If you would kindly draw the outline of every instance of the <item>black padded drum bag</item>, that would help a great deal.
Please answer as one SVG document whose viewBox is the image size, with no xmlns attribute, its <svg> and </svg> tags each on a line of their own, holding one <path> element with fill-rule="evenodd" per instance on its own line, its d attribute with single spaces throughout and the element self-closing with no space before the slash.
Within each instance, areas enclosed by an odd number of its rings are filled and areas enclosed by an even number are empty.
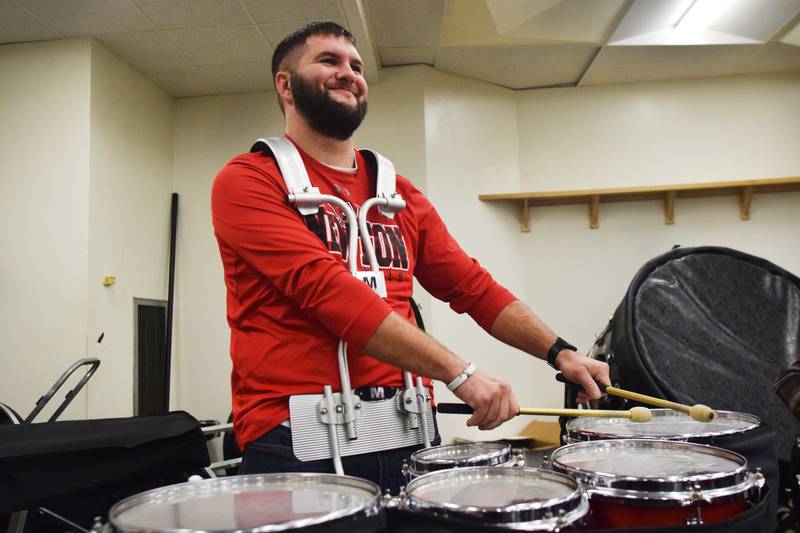
<svg viewBox="0 0 800 533">
<path fill-rule="evenodd" d="M 794 440 L 800 432 L 800 424 L 773 391 L 773 382 L 779 373 L 800 357 L 800 278 L 763 259 L 730 249 L 718 247 L 676 248 L 648 262 L 637 273 L 613 318 L 610 347 L 614 357 L 612 364 L 622 387 L 686 404 L 702 403 L 717 409 L 750 413 L 758 416 L 776 432 L 779 459 L 788 460 Z"/>
</svg>

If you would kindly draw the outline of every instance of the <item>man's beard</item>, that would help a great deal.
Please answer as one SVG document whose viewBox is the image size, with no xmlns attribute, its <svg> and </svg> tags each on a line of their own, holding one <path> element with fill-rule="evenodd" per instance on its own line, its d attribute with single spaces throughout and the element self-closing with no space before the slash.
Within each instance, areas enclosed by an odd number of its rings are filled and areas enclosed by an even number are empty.
<svg viewBox="0 0 800 533">
<path fill-rule="evenodd" d="M 332 99 L 327 89 L 320 90 L 297 73 L 292 73 L 290 83 L 295 105 L 300 114 L 306 119 L 311 128 L 323 135 L 341 140 L 349 139 L 362 122 L 367 112 L 367 98 L 360 100 L 354 108 Z M 350 89 L 348 85 L 341 87 Z"/>
</svg>

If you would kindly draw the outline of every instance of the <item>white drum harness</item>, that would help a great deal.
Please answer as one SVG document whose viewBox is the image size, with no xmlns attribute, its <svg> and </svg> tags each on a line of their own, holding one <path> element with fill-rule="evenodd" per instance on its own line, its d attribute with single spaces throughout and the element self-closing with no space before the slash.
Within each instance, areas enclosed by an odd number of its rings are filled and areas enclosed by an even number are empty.
<svg viewBox="0 0 800 533">
<path fill-rule="evenodd" d="M 410 371 L 403 371 L 405 389 L 393 399 L 363 402 L 351 389 L 347 358 L 347 343 L 341 338 L 338 345 L 338 365 L 341 384 L 341 393 L 332 393 L 332 385 L 325 385 L 321 395 L 295 395 L 290 397 L 290 416 L 294 454 L 302 461 L 332 458 L 336 474 L 344 474 L 340 457 L 420 444 L 430 448 L 433 423 L 429 393 L 419 376 L 414 384 Z M 406 207 L 405 202 L 395 189 L 396 177 L 394 166 L 388 159 L 371 150 L 360 150 L 362 155 L 373 162 L 377 171 L 376 196 L 365 201 L 357 216 L 351 206 L 336 196 L 323 194 L 311 184 L 300 154 L 292 142 L 285 138 L 272 137 L 257 140 L 249 152 L 271 151 L 282 175 L 288 191 L 288 201 L 304 216 L 317 213 L 321 204 L 325 202 L 338 207 L 346 214 L 349 231 L 347 263 L 350 273 L 367 284 L 383 299 L 387 296 L 385 278 L 379 267 L 374 248 L 369 236 L 366 220 L 368 211 L 376 205 L 383 215 L 391 219 L 397 211 Z M 359 237 L 370 266 L 370 271 L 359 271 L 357 267 L 357 249 Z"/>
</svg>

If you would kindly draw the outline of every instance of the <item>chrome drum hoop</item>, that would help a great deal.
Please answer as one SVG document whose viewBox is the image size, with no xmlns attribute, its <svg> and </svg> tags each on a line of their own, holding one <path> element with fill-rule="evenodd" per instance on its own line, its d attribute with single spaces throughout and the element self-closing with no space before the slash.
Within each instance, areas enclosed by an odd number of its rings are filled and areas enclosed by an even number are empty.
<svg viewBox="0 0 800 533">
<path fill-rule="evenodd" d="M 611 439 L 649 439 L 683 441 L 706 443 L 712 438 L 730 435 L 755 429 L 762 423 L 758 416 L 732 411 L 715 411 L 714 421 L 707 423 L 694 421 L 689 415 L 669 409 L 650 409 L 653 416 L 652 421 L 635 423 L 626 418 L 611 417 L 594 419 L 587 417 L 579 417 L 568 421 L 566 425 L 566 442 L 571 443 Z M 630 434 L 614 431 L 615 426 L 633 430 Z M 677 426 L 673 432 L 666 431 L 671 421 Z"/>
<path fill-rule="evenodd" d="M 513 456 L 511 444 L 495 442 L 475 442 L 469 443 L 436 446 L 415 451 L 411 454 L 409 472 L 414 478 L 428 473 L 455 468 L 482 466 L 511 466 L 515 465 Z"/>
<path fill-rule="evenodd" d="M 426 474 L 411 481 L 406 488 L 401 505 L 407 510 L 429 514 L 437 518 L 474 521 L 482 525 L 515 530 L 556 531 L 580 521 L 589 511 L 588 496 L 579 483 L 567 475 L 545 469 L 524 467 L 515 468 L 493 467 L 465 467 Z M 566 494 L 550 498 L 524 502 L 516 501 L 508 505 L 461 505 L 452 501 L 435 501 L 423 497 L 425 491 L 442 485 L 462 488 L 471 484 L 483 486 L 498 479 L 519 484 L 535 480 L 562 485 L 565 489 Z"/>
<path fill-rule="evenodd" d="M 642 439 L 616 439 L 569 444 L 554 451 L 550 458 L 550 467 L 554 470 L 574 477 L 583 484 L 592 492 L 601 492 L 621 496 L 636 493 L 640 495 L 649 494 L 652 498 L 669 500 L 682 498 L 673 498 L 669 495 L 687 495 L 699 491 L 704 494 L 708 491 L 713 491 L 720 496 L 727 490 L 738 493 L 738 488 L 747 485 L 749 477 L 746 460 L 743 456 L 725 449 L 699 444 L 674 441 L 665 441 Z M 569 465 L 565 460 L 569 455 L 592 454 L 598 457 L 604 456 L 610 458 L 615 455 L 622 460 L 630 450 L 646 450 L 650 452 L 656 452 L 677 454 L 681 453 L 720 459 L 731 463 L 731 468 L 726 471 L 700 473 L 689 475 L 675 475 L 644 477 L 609 473 Z"/>
<path fill-rule="evenodd" d="M 280 473 L 223 477 L 189 482 L 157 488 L 127 498 L 112 506 L 108 515 L 108 522 L 102 532 L 145 533 L 184 533 L 194 531 L 210 531 L 208 527 L 167 526 L 162 528 L 151 524 L 138 524 L 127 519 L 126 514 L 139 508 L 159 506 L 168 507 L 219 496 L 224 496 L 232 499 L 236 494 L 251 493 L 273 489 L 284 491 L 311 489 L 322 487 L 329 489 L 332 494 L 324 497 L 339 498 L 338 508 L 311 516 L 305 516 L 276 523 L 243 527 L 237 524 L 232 527 L 214 528 L 215 532 L 234 532 L 263 533 L 295 530 L 349 518 L 353 519 L 374 517 L 382 511 L 380 487 L 373 482 L 356 477 L 331 474 L 303 473 Z M 358 503 L 348 507 L 345 503 L 349 496 Z M 336 487 L 351 494 L 335 494 Z"/>
</svg>

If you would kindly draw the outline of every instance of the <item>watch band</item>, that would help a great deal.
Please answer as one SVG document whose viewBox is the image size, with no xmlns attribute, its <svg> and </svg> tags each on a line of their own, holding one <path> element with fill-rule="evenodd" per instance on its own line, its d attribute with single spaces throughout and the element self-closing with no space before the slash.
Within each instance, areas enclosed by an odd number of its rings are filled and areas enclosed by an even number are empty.
<svg viewBox="0 0 800 533">
<path fill-rule="evenodd" d="M 448 390 L 453 391 L 461 385 L 476 371 L 476 367 L 474 363 L 470 363 L 463 371 L 447 384 Z"/>
<path fill-rule="evenodd" d="M 556 364 L 556 359 L 558 355 L 562 350 L 567 349 L 574 351 L 578 349 L 558 336 L 556 340 L 553 344 L 548 350 L 546 359 L 549 366 L 556 370 L 560 370 Z"/>
</svg>

